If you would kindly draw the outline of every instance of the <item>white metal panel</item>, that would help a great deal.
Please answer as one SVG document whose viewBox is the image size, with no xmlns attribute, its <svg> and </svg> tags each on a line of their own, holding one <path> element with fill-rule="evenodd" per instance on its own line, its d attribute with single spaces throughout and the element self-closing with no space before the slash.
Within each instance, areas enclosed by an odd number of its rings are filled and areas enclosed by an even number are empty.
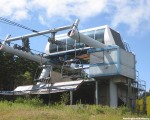
<svg viewBox="0 0 150 120">
<path fill-rule="evenodd" d="M 111 32 L 109 27 L 107 25 L 106 27 L 104 37 L 104 41 L 105 45 L 115 45 L 115 43 Z"/>
<path fill-rule="evenodd" d="M 90 58 L 90 65 L 91 63 L 90 69 L 89 71 L 91 76 L 105 76 L 113 74 L 117 74 L 118 73 L 118 69 L 117 66 L 118 68 L 117 64 L 118 60 L 117 54 L 118 56 L 117 51 L 117 49 L 110 49 L 112 50 L 103 51 L 99 52 L 91 53 Z"/>
<path fill-rule="evenodd" d="M 117 64 L 113 64 L 111 65 L 96 66 L 91 66 L 89 72 L 90 70 L 90 75 L 93 76 L 107 76 L 113 74 L 117 74 L 118 72 L 117 68 Z"/>
<path fill-rule="evenodd" d="M 120 49 L 120 74 L 127 77 L 134 79 L 136 79 L 136 75 L 135 64 L 135 55 L 130 52 L 128 52 L 122 49 Z"/>
<path fill-rule="evenodd" d="M 33 87 L 33 85 L 30 85 L 26 86 L 21 86 L 17 87 L 14 91 L 19 91 L 22 90 L 20 91 L 31 90 Z"/>
<path fill-rule="evenodd" d="M 117 49 L 113 49 L 105 51 L 104 52 L 104 62 L 109 64 L 112 63 L 117 63 L 117 59 L 118 61 L 117 56 Z"/>
<path fill-rule="evenodd" d="M 135 55 L 129 52 L 124 51 L 126 50 L 120 49 L 120 63 L 123 65 L 127 66 L 131 68 L 135 68 Z"/>
<path fill-rule="evenodd" d="M 117 55 L 117 49 L 114 49 L 110 50 L 104 51 L 92 53 L 90 55 L 90 64 L 99 63 L 105 63 L 109 64 L 112 63 L 110 64 L 115 63 L 117 63 L 118 58 Z"/>
<path fill-rule="evenodd" d="M 113 74 L 120 74 L 127 77 L 134 79 L 135 79 L 136 74 L 135 67 L 135 55 L 122 49 L 121 48 L 119 54 L 117 47 L 115 50 L 114 48 L 112 49 L 99 52 L 93 53 L 90 56 L 90 64 L 94 64 L 94 66 L 91 65 L 90 68 L 90 75 L 95 76 L 105 76 Z M 106 65 L 107 64 L 109 65 Z"/>
<path fill-rule="evenodd" d="M 104 52 L 94 52 L 96 53 L 91 53 L 90 56 L 90 64 L 99 63 L 104 63 Z"/>
<path fill-rule="evenodd" d="M 135 76 L 136 72 L 135 69 L 133 69 L 130 67 L 124 65 L 120 65 L 120 74 L 127 77 L 131 78 L 135 80 L 136 78 L 136 74 Z"/>
</svg>

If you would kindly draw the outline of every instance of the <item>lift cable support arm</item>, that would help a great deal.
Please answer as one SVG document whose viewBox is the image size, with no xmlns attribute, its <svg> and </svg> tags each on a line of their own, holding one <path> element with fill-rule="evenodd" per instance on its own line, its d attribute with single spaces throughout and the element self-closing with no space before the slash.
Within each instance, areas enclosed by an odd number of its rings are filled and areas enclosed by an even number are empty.
<svg viewBox="0 0 150 120">
<path fill-rule="evenodd" d="M 79 20 L 80 19 L 76 19 L 76 22 L 75 20 L 74 24 L 66 26 L 61 27 L 54 29 L 47 30 L 43 31 L 36 32 L 31 34 L 27 34 L 25 35 L 12 38 L 9 38 L 5 41 L 9 42 L 13 41 L 20 40 L 23 38 L 27 38 L 31 37 L 38 36 L 50 33 L 54 33 L 65 30 L 69 29 L 73 29 L 73 28 L 78 26 Z"/>
</svg>

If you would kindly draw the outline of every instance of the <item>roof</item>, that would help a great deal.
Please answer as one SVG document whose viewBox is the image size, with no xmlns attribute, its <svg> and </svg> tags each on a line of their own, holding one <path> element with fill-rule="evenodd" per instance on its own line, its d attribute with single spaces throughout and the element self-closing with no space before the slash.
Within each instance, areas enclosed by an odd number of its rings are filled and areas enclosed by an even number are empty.
<svg viewBox="0 0 150 120">
<path fill-rule="evenodd" d="M 52 83 L 48 84 L 44 83 L 39 83 L 35 85 L 19 86 L 13 91 L 0 91 L 0 94 L 7 95 L 18 95 L 33 94 L 45 94 L 54 93 L 68 91 L 76 90 L 79 86 L 80 85 L 83 83 L 83 80 L 79 80 L 77 81 L 70 81 L 64 82 Z"/>
</svg>

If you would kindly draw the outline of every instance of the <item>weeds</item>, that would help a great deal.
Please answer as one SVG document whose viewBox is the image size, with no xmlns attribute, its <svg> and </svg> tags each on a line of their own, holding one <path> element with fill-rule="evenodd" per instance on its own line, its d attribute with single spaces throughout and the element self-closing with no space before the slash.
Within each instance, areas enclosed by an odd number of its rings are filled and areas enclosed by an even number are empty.
<svg viewBox="0 0 150 120">
<path fill-rule="evenodd" d="M 28 119 L 35 120 L 33 119 L 42 120 L 47 120 L 51 119 L 60 120 L 64 119 L 67 120 L 94 120 L 119 120 L 123 118 L 124 117 L 139 117 L 135 114 L 131 114 L 130 110 L 124 106 L 123 106 L 119 108 L 111 108 L 107 106 L 97 105 L 86 105 L 80 104 L 69 106 L 64 105 L 64 102 L 65 104 L 67 100 L 65 99 L 66 100 L 63 99 L 66 94 L 62 97 L 62 101 L 59 102 L 49 106 L 43 105 L 42 100 L 39 99 L 39 97 L 31 98 L 30 97 L 22 98 L 21 97 L 17 98 L 14 102 L 4 101 L 0 101 L 0 120 L 3 119 L 7 120 L 11 119 L 12 120 Z"/>
<path fill-rule="evenodd" d="M 121 111 L 121 115 L 130 114 L 131 114 L 131 112 L 126 106 L 122 106 L 118 109 Z"/>
<path fill-rule="evenodd" d="M 44 105 L 42 100 L 37 96 L 38 97 L 31 98 L 28 96 L 24 97 L 26 98 L 20 97 L 18 97 L 15 101 L 15 103 L 21 103 L 32 106 L 43 106 Z"/>
<path fill-rule="evenodd" d="M 66 105 L 69 101 L 69 93 L 63 93 L 61 96 L 60 104 L 62 104 Z"/>
</svg>

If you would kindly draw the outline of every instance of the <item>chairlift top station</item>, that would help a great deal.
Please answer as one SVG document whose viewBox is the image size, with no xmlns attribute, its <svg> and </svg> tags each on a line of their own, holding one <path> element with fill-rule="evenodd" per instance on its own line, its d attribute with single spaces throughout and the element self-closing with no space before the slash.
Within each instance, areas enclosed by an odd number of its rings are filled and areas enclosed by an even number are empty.
<svg viewBox="0 0 150 120">
<path fill-rule="evenodd" d="M 42 70 L 40 75 L 33 80 L 37 83 L 35 85 L 19 86 L 12 91 L 0 91 L 0 94 L 7 95 L 14 95 L 37 94 L 47 94 L 68 91 L 70 91 L 70 104 L 76 103 L 76 100 L 82 100 L 87 103 L 93 103 L 97 104 L 108 105 L 112 107 L 116 107 L 121 104 L 125 104 L 129 106 L 135 106 L 136 102 L 137 95 L 142 91 L 146 90 L 145 82 L 139 81 L 136 74 L 136 64 L 135 55 L 130 50 L 128 44 L 123 42 L 119 33 L 112 29 L 107 25 L 78 31 L 77 26 L 78 28 L 79 20 L 78 18 L 72 25 L 65 26 L 49 30 L 41 31 L 25 35 L 12 38 L 7 37 L 4 43 L 0 43 L 0 50 L 6 52 L 13 54 L 26 59 L 40 63 Z M 41 35 L 47 34 L 50 33 L 51 35 L 46 46 L 43 54 L 34 54 L 29 47 L 29 38 Z M 7 44 L 13 41 L 17 40 L 22 40 L 22 47 L 15 45 L 12 47 Z M 64 30 L 68 30 L 68 33 L 64 34 L 56 35 L 54 34 Z"/>
</svg>

